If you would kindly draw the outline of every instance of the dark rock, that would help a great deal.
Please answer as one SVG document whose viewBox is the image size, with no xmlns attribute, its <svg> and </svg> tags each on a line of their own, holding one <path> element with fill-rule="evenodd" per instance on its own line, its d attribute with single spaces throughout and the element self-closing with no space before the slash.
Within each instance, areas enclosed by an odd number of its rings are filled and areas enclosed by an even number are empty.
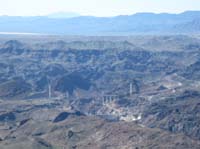
<svg viewBox="0 0 200 149">
<path fill-rule="evenodd" d="M 64 120 L 67 119 L 70 114 L 71 113 L 65 112 L 60 113 L 56 118 L 55 118 L 53 122 L 56 123 Z"/>
<path fill-rule="evenodd" d="M 69 92 L 69 94 L 73 94 L 74 90 L 78 88 L 82 89 L 87 90 L 90 88 L 91 84 L 89 80 L 83 78 L 81 75 L 77 74 L 71 74 L 66 76 L 65 76 L 60 79 L 57 84 L 56 87 L 55 87 L 57 91 L 65 92 Z"/>
<path fill-rule="evenodd" d="M 16 117 L 14 113 L 12 112 L 8 112 L 10 113 L 1 114 L 0 116 L 0 120 L 1 122 L 14 121 L 16 120 Z"/>
<path fill-rule="evenodd" d="M 68 133 L 68 138 L 70 139 L 74 134 L 74 132 L 70 130 Z"/>
<path fill-rule="evenodd" d="M 79 111 L 77 111 L 73 113 L 65 112 L 60 113 L 54 120 L 53 122 L 55 123 L 63 121 L 69 117 L 70 116 L 84 116 L 84 114 L 83 114 Z"/>
</svg>

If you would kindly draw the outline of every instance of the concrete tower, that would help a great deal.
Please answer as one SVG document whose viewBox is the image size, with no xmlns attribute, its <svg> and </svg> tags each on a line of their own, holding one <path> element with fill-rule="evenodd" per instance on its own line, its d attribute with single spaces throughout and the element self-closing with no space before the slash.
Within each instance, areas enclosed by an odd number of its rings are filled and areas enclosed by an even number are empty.
<svg viewBox="0 0 200 149">
<path fill-rule="evenodd" d="M 133 93 L 133 84 L 131 83 L 130 82 L 129 91 L 130 97 Z"/>
</svg>

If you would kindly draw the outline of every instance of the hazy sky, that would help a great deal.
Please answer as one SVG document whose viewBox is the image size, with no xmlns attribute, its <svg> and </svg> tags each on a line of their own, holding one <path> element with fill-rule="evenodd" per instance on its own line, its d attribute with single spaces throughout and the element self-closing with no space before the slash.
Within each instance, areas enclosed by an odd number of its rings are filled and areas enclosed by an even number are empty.
<svg viewBox="0 0 200 149">
<path fill-rule="evenodd" d="M 186 10 L 200 10 L 200 0 L 0 0 L 0 15 L 17 15 L 21 16 L 40 15 L 44 15 L 56 12 L 62 12 L 60 11 L 69 12 L 76 12 L 82 15 L 105 16 L 110 16 L 128 14 L 132 14 L 138 12 L 155 12 L 157 13 L 162 12 L 166 12 L 177 13 L 182 12 Z"/>
</svg>

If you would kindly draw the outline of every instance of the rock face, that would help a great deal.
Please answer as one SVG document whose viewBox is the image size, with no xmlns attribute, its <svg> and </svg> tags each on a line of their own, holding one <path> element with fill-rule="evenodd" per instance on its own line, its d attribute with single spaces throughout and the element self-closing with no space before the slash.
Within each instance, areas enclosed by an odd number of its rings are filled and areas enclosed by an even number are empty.
<svg viewBox="0 0 200 149">
<path fill-rule="evenodd" d="M 194 63 L 187 67 L 184 73 L 183 72 L 183 76 L 189 79 L 194 80 L 200 80 L 200 76 L 199 78 L 200 74 L 200 61 L 198 61 Z"/>
<path fill-rule="evenodd" d="M 1 114 L 0 117 L 0 121 L 3 122 L 12 121 L 16 120 L 16 119 L 15 115 L 11 112 L 9 113 Z"/>
<path fill-rule="evenodd" d="M 25 96 L 26 94 L 27 93 L 31 91 L 31 85 L 29 84 L 25 81 L 21 79 L 15 78 L 13 80 L 9 81 L 7 81 L 1 84 L 0 87 L 0 97 L 5 98 L 3 97 L 8 98 L 10 98 L 20 96 Z"/>
<path fill-rule="evenodd" d="M 77 111 L 72 113 L 68 112 L 63 112 L 58 115 L 54 120 L 53 122 L 55 123 L 63 121 L 69 117 L 70 116 L 84 116 L 84 114 L 80 113 L 82 112 Z"/>
<path fill-rule="evenodd" d="M 199 38 L 195 36 L 169 36 L 145 37 L 86 37 L 83 39 L 79 37 L 63 39 L 56 38 L 40 37 L 46 39 L 42 42 L 35 39 L 18 39 L 6 41 L 0 47 L 0 148 L 63 148 L 63 146 L 70 148 L 165 148 L 200 148 L 199 144 L 200 140 L 200 104 L 199 100 L 200 94 L 199 70 L 200 42 Z"/>
<path fill-rule="evenodd" d="M 58 82 L 55 87 L 55 90 L 63 92 L 68 92 L 70 95 L 73 94 L 74 90 L 78 88 L 80 89 L 89 90 L 89 89 L 91 85 L 90 80 L 82 78 L 81 76 L 74 74 L 69 74 L 71 75 L 64 76 L 58 80 Z"/>
<path fill-rule="evenodd" d="M 160 148 L 183 149 L 192 148 L 197 149 L 200 147 L 200 143 L 189 138 L 181 134 L 173 134 L 163 130 L 159 129 L 153 129 L 139 126 L 139 125 L 134 123 L 118 122 L 108 122 L 99 118 L 83 116 L 79 117 L 75 116 L 61 122 L 56 123 L 52 123 L 49 121 L 40 121 L 30 120 L 7 136 L 0 144 L 0 148 L 16 148 L 14 149 L 27 148 L 33 149 L 40 148 L 67 148 L 80 148 L 82 149 L 95 148 L 99 149 L 104 148 L 115 148 L 119 149 L 132 148 Z"/>
<path fill-rule="evenodd" d="M 144 124 L 152 128 L 159 128 L 164 129 L 170 131 L 174 133 L 181 132 L 191 137 L 199 140 L 200 138 L 200 131 L 199 122 L 200 124 L 199 110 L 200 106 L 199 97 L 195 99 L 191 99 L 189 96 L 187 100 L 186 98 L 185 101 L 181 101 L 184 100 L 183 98 L 178 100 L 172 99 L 170 99 L 163 101 L 150 105 L 144 113 L 144 120 L 145 118 Z"/>
</svg>

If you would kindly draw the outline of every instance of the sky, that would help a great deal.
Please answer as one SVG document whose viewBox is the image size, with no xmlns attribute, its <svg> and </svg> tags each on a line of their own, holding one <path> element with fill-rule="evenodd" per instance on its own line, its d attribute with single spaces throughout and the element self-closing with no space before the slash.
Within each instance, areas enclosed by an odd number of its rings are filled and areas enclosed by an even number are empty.
<svg viewBox="0 0 200 149">
<path fill-rule="evenodd" d="M 200 0 L 0 0 L 0 15 L 19 16 L 31 16 L 46 15 L 57 12 L 74 12 L 78 13 L 82 15 L 103 16 L 129 15 L 139 12 L 149 12 L 160 13 L 164 12 L 173 13 L 179 13 L 188 10 L 200 10 Z"/>
</svg>

